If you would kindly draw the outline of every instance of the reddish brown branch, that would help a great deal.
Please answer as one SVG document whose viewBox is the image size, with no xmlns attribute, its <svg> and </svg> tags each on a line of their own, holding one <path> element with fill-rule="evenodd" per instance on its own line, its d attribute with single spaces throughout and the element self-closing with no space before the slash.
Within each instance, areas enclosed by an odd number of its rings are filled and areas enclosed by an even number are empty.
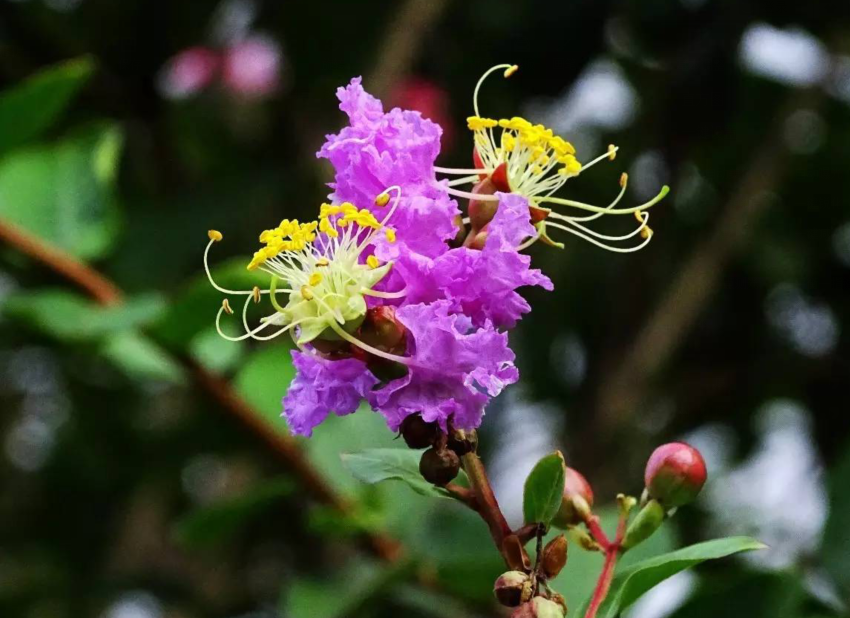
<svg viewBox="0 0 850 618">
<path fill-rule="evenodd" d="M 83 290 L 100 304 L 107 306 L 119 305 L 123 300 L 122 292 L 112 282 L 66 252 L 49 246 L 35 236 L 13 224 L 0 220 L 0 239 L 9 245 L 67 279 Z"/>
<path fill-rule="evenodd" d="M 505 559 L 509 561 L 504 548 L 504 539 L 512 533 L 499 506 L 489 481 L 484 465 L 476 453 L 472 452 L 462 456 L 462 463 L 469 479 L 471 488 L 474 493 L 479 514 L 488 526 L 495 545 Z"/>
<path fill-rule="evenodd" d="M 187 369 L 201 388 L 220 404 L 221 408 L 260 438 L 278 457 L 314 499 L 343 513 L 349 510 L 349 504 L 332 489 L 306 458 L 298 444 L 292 437 L 275 431 L 263 422 L 259 414 L 254 410 L 236 393 L 227 381 L 208 371 L 189 356 L 176 355 L 177 360 Z M 85 292 L 102 306 L 115 306 L 123 303 L 123 293 L 115 284 L 95 270 L 64 251 L 47 246 L 40 239 L 0 219 L 0 240 L 13 247 L 62 276 Z M 366 536 L 369 546 L 376 555 L 388 561 L 395 561 L 403 554 L 402 546 L 396 541 L 382 535 L 373 533 Z"/>
</svg>

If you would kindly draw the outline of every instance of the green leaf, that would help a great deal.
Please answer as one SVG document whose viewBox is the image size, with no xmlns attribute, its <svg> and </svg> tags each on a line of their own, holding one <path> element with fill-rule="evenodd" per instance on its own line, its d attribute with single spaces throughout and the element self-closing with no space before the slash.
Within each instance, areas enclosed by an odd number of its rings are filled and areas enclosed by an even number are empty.
<svg viewBox="0 0 850 618">
<path fill-rule="evenodd" d="M 184 382 L 185 376 L 185 371 L 172 357 L 143 334 L 133 330 L 128 330 L 108 336 L 100 350 L 101 354 L 131 378 L 139 380 L 152 380 L 180 384 Z"/>
<path fill-rule="evenodd" d="M 762 549 L 766 546 L 754 539 L 747 537 L 730 537 L 696 544 L 637 563 L 617 573 L 612 582 L 608 595 L 598 610 L 597 618 L 614 618 L 652 588 L 673 575 L 708 560 L 722 558 L 741 552 Z M 578 615 L 584 615 L 589 599 L 584 604 Z"/>
<path fill-rule="evenodd" d="M 173 300 L 168 311 L 152 330 L 158 340 L 171 347 L 180 350 L 195 344 L 195 338 L 214 327 L 216 313 L 226 295 L 213 288 L 203 272 L 202 255 L 207 239 L 205 230 L 199 230 L 197 241 L 197 269 L 200 274 L 190 285 Z M 228 289 L 249 291 L 256 285 L 267 288 L 269 282 L 269 276 L 259 271 L 250 271 L 246 269 L 247 259 L 237 258 L 218 265 L 212 269 L 212 275 L 218 284 Z M 241 330 L 241 304 L 246 298 L 229 296 L 230 302 L 238 314 L 231 316 L 223 316 L 222 327 L 227 333 L 239 334 Z M 254 324 L 260 324 L 257 317 L 275 312 L 268 303 L 268 296 L 263 296 L 262 304 L 249 307 L 249 320 Z M 223 341 L 235 349 L 240 348 L 237 343 Z"/>
<path fill-rule="evenodd" d="M 451 494 L 444 489 L 435 486 L 425 480 L 419 472 L 419 461 L 423 452 L 409 449 L 403 449 L 382 448 L 380 449 L 370 449 L 356 453 L 345 453 L 341 455 L 343 464 L 356 479 L 369 484 L 375 484 L 388 480 L 397 480 L 403 482 L 416 492 L 425 496 L 451 498 Z M 466 484 L 465 473 L 461 471 L 458 479 L 461 483 Z"/>
<path fill-rule="evenodd" d="M 377 565 L 370 563 L 352 563 L 341 573 L 330 579 L 323 577 L 321 581 L 301 579 L 295 581 L 280 604 L 280 615 L 295 618 L 348 618 L 355 615 L 372 599 L 394 588 L 394 583 L 404 578 L 413 565 L 410 561 L 402 560 L 389 565 Z"/>
<path fill-rule="evenodd" d="M 93 72 L 94 65 L 87 57 L 69 61 L 43 71 L 28 79 L 19 85 L 0 94 L 0 156 L 12 149 L 39 137 L 52 126 Z"/>
<path fill-rule="evenodd" d="M 64 290 L 48 289 L 14 294 L 5 301 L 3 308 L 5 314 L 62 341 L 77 342 L 97 341 L 109 335 L 144 326 L 159 317 L 165 309 L 165 301 L 157 294 L 147 294 L 128 299 L 121 305 L 113 307 L 103 307 L 84 297 Z"/>
<path fill-rule="evenodd" d="M 295 369 L 292 365 L 289 346 L 281 344 L 267 344 L 249 357 L 235 378 L 235 387 L 245 400 L 258 412 L 261 419 L 276 431 L 289 434 L 285 421 L 281 417 L 281 400 L 295 374 Z"/>
<path fill-rule="evenodd" d="M 28 231 L 47 243 L 84 260 L 88 260 L 104 256 L 115 241 L 118 228 L 118 211 L 115 194 L 115 179 L 123 138 L 119 129 L 111 125 L 100 125 L 52 145 L 32 147 L 19 150 L 0 160 L 0 217 Z"/>
<path fill-rule="evenodd" d="M 195 549 L 209 547 L 226 543 L 234 537 L 239 530 L 248 520 L 269 507 L 280 499 L 292 494 L 297 486 L 291 479 L 274 479 L 252 488 L 244 495 L 222 501 L 207 507 L 200 508 L 179 520 L 175 525 L 174 534 L 178 542 L 187 547 Z"/>
<path fill-rule="evenodd" d="M 842 456 L 831 471 L 829 478 L 829 515 L 824 529 L 822 547 L 823 565 L 841 589 L 843 599 L 850 604 L 850 532 L 850 493 L 847 489 L 850 484 L 850 444 L 848 444 Z"/>
<path fill-rule="evenodd" d="M 561 452 L 556 452 L 542 458 L 533 468 L 525 483 L 523 497 L 523 515 L 526 523 L 541 523 L 547 526 L 557 513 L 561 504 L 565 480 L 565 462 Z"/>
</svg>

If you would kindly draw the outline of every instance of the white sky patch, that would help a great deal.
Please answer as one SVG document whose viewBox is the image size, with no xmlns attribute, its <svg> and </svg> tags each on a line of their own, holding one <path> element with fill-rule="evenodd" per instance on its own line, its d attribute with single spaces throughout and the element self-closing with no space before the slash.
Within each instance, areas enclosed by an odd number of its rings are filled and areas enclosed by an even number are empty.
<svg viewBox="0 0 850 618">
<path fill-rule="evenodd" d="M 792 86 L 811 86 L 823 82 L 829 70 L 830 58 L 823 44 L 811 34 L 798 27 L 779 29 L 764 23 L 756 23 L 748 28 L 743 35 L 739 49 L 739 57 L 743 66 L 752 73 Z"/>
<path fill-rule="evenodd" d="M 576 80 L 573 85 L 552 101 L 533 101 L 529 106 L 528 117 L 549 127 L 559 134 L 567 134 L 578 128 L 587 129 L 592 127 L 612 131 L 624 128 L 634 120 L 639 104 L 638 95 L 619 66 L 611 60 L 601 59 L 591 63 Z"/>
<path fill-rule="evenodd" d="M 690 597 L 696 586 L 697 578 L 691 571 L 682 571 L 654 587 L 637 601 L 626 613 L 627 618 L 665 618 L 675 612 Z"/>
<path fill-rule="evenodd" d="M 557 421 L 562 415 L 561 410 L 545 404 L 530 404 L 510 392 L 506 404 L 493 419 L 495 426 L 495 435 L 505 437 L 498 440 L 492 461 L 485 462 L 491 471 L 493 488 L 503 513 L 511 526 L 516 527 L 523 523 L 522 502 L 524 483 L 529 473 L 540 458 L 558 449 L 558 445 L 553 438 L 558 434 Z"/>
<path fill-rule="evenodd" d="M 782 569 L 794 566 L 819 546 L 828 510 L 828 500 L 820 458 L 812 435 L 809 411 L 794 400 L 778 399 L 766 403 L 756 417 L 760 442 L 750 458 L 724 474 L 711 476 L 700 500 L 712 514 L 711 535 L 717 536 L 750 535 L 767 544 L 770 549 L 744 554 L 744 559 L 767 568 Z"/>
</svg>

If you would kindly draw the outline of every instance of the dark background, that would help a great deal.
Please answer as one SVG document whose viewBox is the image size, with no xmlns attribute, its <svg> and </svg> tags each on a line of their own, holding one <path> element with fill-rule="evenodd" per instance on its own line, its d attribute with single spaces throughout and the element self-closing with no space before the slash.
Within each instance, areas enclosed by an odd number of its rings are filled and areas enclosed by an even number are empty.
<svg viewBox="0 0 850 618">
<path fill-rule="evenodd" d="M 750 533 L 772 546 L 743 560 L 727 560 L 670 581 L 633 610 L 631 616 L 825 616 L 845 614 L 850 597 L 850 418 L 848 414 L 850 289 L 850 3 L 736 0 L 330 2 L 0 0 L 0 83 L 10 88 L 43 69 L 72 58 L 89 79 L 45 129 L 0 151 L 0 221 L 15 223 L 96 268 L 123 289 L 128 301 L 108 315 L 66 280 L 3 242 L 0 259 L 0 616 L 27 617 L 182 618 L 240 616 L 495 616 L 489 590 L 500 563 L 482 524 L 455 504 L 427 500 L 397 484 L 370 488 L 353 481 L 339 464 L 339 452 L 399 444 L 371 411 L 331 420 L 303 444 L 314 467 L 347 502 L 341 514 L 294 473 L 278 405 L 291 374 L 285 343 L 246 345 L 220 342 L 211 326 L 221 298 L 204 284 L 201 258 L 209 227 L 225 233 L 212 258 L 232 281 L 256 245 L 256 234 L 285 217 L 312 218 L 333 172 L 313 154 L 345 122 L 333 93 L 354 75 L 386 103 L 418 108 L 445 128 L 440 164 L 469 167 L 471 96 L 477 77 L 493 63 L 517 63 L 521 70 L 509 80 L 495 78 L 482 89 L 482 114 L 543 121 L 574 143 L 585 162 L 616 142 L 618 157 L 569 182 L 562 194 L 601 205 L 615 195 L 620 172 L 630 172 L 630 204 L 648 199 L 666 182 L 673 191 L 653 212 L 654 241 L 637 255 L 614 255 L 570 238 L 564 251 L 534 246 L 532 258 L 555 282 L 556 292 L 525 291 L 534 309 L 511 335 L 522 379 L 489 409 L 480 438 L 501 502 L 516 522 L 523 478 L 539 456 L 558 447 L 590 480 L 602 505 L 620 491 L 640 493 L 644 461 L 657 443 L 685 438 L 704 451 L 711 480 L 698 505 L 681 510 L 646 551 L 650 553 L 714 536 Z M 570 563 L 556 584 L 575 608 L 586 595 L 598 564 L 572 546 Z M 254 428 L 193 374 L 193 362 L 248 400 L 260 414 Z M 198 45 L 219 69 L 194 90 L 175 71 L 175 57 Z M 401 539 L 409 559 L 389 563 L 376 556 L 364 533 Z M 15 109 L 0 105 L 0 127 L 11 127 L 51 98 L 47 95 Z M 225 60 L 237 74 L 271 66 L 252 88 L 224 76 Z M 260 41 L 246 60 L 233 61 L 234 49 Z"/>
</svg>

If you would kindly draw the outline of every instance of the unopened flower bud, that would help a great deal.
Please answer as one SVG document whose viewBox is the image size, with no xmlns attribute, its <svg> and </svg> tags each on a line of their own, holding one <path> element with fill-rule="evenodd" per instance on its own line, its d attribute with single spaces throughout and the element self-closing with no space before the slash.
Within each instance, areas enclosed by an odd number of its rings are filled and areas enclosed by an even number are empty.
<svg viewBox="0 0 850 618">
<path fill-rule="evenodd" d="M 536 597 L 520 606 L 511 614 L 511 618 L 565 618 L 565 611 L 559 603 L 542 597 Z"/>
<path fill-rule="evenodd" d="M 404 354 L 405 350 L 406 327 L 396 318 L 394 306 L 379 306 L 367 310 L 365 318 L 359 329 L 359 338 L 364 342 L 383 351 L 399 354 Z"/>
<path fill-rule="evenodd" d="M 468 210 L 470 221 L 470 225 L 473 230 L 479 230 L 483 228 L 493 219 L 498 208 L 498 202 L 494 200 L 481 200 L 471 199 L 469 203 Z M 492 195 L 498 190 L 490 178 L 486 178 L 475 185 L 472 189 L 472 193 L 480 195 Z"/>
<path fill-rule="evenodd" d="M 432 447 L 424 452 L 420 461 L 419 468 L 421 475 L 429 482 L 437 486 L 441 486 L 445 485 L 456 477 L 459 471 L 460 466 L 460 462 L 457 454 L 448 449 L 439 450 Z"/>
<path fill-rule="evenodd" d="M 657 500 L 651 499 L 644 505 L 629 525 L 626 532 L 622 545 L 623 549 L 629 549 L 641 543 L 651 536 L 662 524 L 665 517 L 665 513 L 664 509 Z"/>
<path fill-rule="evenodd" d="M 509 607 L 515 607 L 520 605 L 522 601 L 524 589 L 530 586 L 530 578 L 526 573 L 519 571 L 509 571 L 499 576 L 494 585 L 494 593 L 498 601 L 503 605 Z"/>
<path fill-rule="evenodd" d="M 464 241 L 463 246 L 472 249 L 479 250 L 483 250 L 486 244 L 487 239 L 489 236 L 489 231 L 486 226 L 484 229 L 478 230 L 471 230 Z"/>
<path fill-rule="evenodd" d="M 455 430 L 449 432 L 447 446 L 459 456 L 462 456 L 477 450 L 478 442 L 477 432 L 474 430 L 464 431 L 466 430 Z"/>
<path fill-rule="evenodd" d="M 411 414 L 404 419 L 400 427 L 401 434 L 406 444 L 413 449 L 419 449 L 428 447 L 433 445 L 439 434 L 439 428 L 437 424 L 433 422 L 429 423 L 423 420 L 419 414 Z"/>
<path fill-rule="evenodd" d="M 553 522 L 556 527 L 565 528 L 577 525 L 585 520 L 590 514 L 594 499 L 592 488 L 583 475 L 574 469 L 567 467 L 565 477 L 565 487 L 561 506 Z"/>
<path fill-rule="evenodd" d="M 649 495 L 660 502 L 665 509 L 675 508 L 692 502 L 700 492 L 706 480 L 707 474 L 704 460 L 699 451 L 687 444 L 675 442 L 663 445 L 657 448 L 649 458 L 645 473 L 645 482 Z"/>
<path fill-rule="evenodd" d="M 568 545 L 565 536 L 561 534 L 549 542 L 543 550 L 541 559 L 542 571 L 548 579 L 556 578 L 567 562 L 567 553 Z"/>
</svg>

